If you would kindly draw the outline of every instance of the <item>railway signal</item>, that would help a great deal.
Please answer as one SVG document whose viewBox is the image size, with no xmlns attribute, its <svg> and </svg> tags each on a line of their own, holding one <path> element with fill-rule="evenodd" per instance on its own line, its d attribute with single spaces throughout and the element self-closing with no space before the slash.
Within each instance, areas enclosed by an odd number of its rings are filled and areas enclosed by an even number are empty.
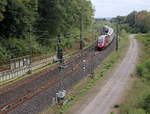
<svg viewBox="0 0 150 114">
<path fill-rule="evenodd" d="M 61 47 L 61 38 L 60 34 L 58 34 L 57 39 L 57 57 L 59 62 L 59 66 L 58 66 L 60 78 L 59 90 L 56 94 L 56 97 L 59 104 L 62 102 L 60 101 L 63 101 L 66 95 L 66 90 L 64 88 L 63 79 L 64 75 L 63 77 L 64 73 L 65 72 L 63 72 L 65 67 L 63 57 L 63 51 Z"/>
<path fill-rule="evenodd" d="M 57 58 L 60 64 L 64 63 L 63 62 L 63 51 L 61 47 L 61 38 L 60 33 L 57 37 L 57 53 L 56 51 L 57 55 Z"/>
</svg>

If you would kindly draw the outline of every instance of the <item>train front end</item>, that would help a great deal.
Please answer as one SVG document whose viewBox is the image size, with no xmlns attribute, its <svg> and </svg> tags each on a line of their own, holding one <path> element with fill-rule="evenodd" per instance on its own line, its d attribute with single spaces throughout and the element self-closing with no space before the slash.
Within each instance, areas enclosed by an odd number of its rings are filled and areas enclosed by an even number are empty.
<svg viewBox="0 0 150 114">
<path fill-rule="evenodd" d="M 100 50 L 104 49 L 105 47 L 105 35 L 103 35 L 99 37 L 97 43 L 97 49 Z"/>
</svg>

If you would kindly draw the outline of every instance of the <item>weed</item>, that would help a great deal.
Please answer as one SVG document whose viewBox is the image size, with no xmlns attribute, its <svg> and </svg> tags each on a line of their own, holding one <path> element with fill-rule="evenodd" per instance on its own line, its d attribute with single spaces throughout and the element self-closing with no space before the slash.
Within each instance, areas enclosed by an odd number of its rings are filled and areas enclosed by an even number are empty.
<svg viewBox="0 0 150 114">
<path fill-rule="evenodd" d="M 121 106 L 119 104 L 115 104 L 114 107 L 115 108 L 119 108 Z"/>
</svg>

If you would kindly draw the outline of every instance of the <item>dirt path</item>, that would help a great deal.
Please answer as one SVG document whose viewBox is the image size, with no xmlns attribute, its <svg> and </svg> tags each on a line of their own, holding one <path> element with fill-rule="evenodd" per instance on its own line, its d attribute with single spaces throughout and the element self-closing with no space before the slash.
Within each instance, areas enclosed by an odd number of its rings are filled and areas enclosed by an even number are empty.
<svg viewBox="0 0 150 114">
<path fill-rule="evenodd" d="M 130 75 L 134 72 L 136 65 L 138 57 L 138 46 L 137 42 L 134 38 L 134 35 L 131 35 L 129 39 L 130 41 L 130 46 L 127 52 L 125 57 L 124 57 L 122 61 L 117 67 L 112 74 L 111 78 L 107 81 L 106 82 L 102 88 L 90 102 L 89 104 L 82 104 L 79 109 L 75 112 L 73 113 L 78 114 L 110 114 L 110 111 L 113 106 L 121 99 L 125 90 L 125 88 L 127 88 L 130 81 L 131 77 Z"/>
</svg>

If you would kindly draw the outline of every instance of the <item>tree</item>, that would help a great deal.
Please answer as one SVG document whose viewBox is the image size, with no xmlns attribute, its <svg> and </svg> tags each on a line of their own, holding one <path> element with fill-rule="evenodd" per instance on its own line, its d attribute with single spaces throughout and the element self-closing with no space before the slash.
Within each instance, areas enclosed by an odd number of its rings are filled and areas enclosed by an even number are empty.
<svg viewBox="0 0 150 114">
<path fill-rule="evenodd" d="M 140 29 L 138 30 L 141 32 L 148 32 L 150 28 L 150 19 L 149 21 L 150 17 L 150 12 L 145 11 L 141 11 L 140 13 L 139 11 L 136 17 L 136 23 L 135 27 Z"/>
<path fill-rule="evenodd" d="M 2 36 L 6 38 L 13 37 L 19 37 L 17 38 L 25 36 L 29 29 L 29 25 L 31 24 L 32 25 L 34 20 L 34 16 L 32 12 L 28 9 L 22 1 L 18 0 L 7 0 L 7 4 L 5 8 L 6 10 L 3 14 L 4 18 L 0 23 L 0 25 L 2 29 L 0 29 L 1 35 Z"/>
<path fill-rule="evenodd" d="M 66 31 L 71 27 L 77 27 L 79 28 L 80 21 L 81 11 L 83 11 L 84 19 L 85 24 L 88 26 L 91 21 L 93 13 L 93 11 L 92 7 L 91 2 L 84 0 L 82 0 L 83 2 L 81 5 L 81 0 L 72 0 L 73 1 L 65 0 L 55 0 L 51 1 L 47 0 L 39 0 L 39 28 L 45 31 L 48 31 L 50 36 L 51 35 L 53 36 L 55 35 L 59 32 L 64 33 L 64 31 Z M 81 10 L 82 9 L 84 10 Z"/>
<path fill-rule="evenodd" d="M 7 1 L 5 0 L 0 0 L 0 20 L 1 22 L 4 18 L 3 14 L 5 11 L 5 6 L 7 5 Z"/>
<path fill-rule="evenodd" d="M 134 11 L 132 12 L 127 16 L 126 20 L 127 24 L 128 22 L 130 26 L 134 26 L 136 23 L 136 19 L 137 13 L 138 12 Z"/>
</svg>

